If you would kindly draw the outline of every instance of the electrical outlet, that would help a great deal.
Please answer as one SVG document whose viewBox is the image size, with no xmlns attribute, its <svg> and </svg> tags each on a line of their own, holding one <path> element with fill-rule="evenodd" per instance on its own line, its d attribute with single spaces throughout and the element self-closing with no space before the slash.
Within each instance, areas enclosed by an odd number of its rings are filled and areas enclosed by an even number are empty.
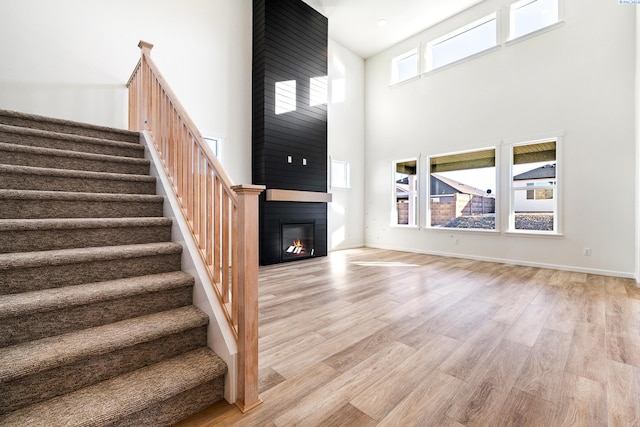
<svg viewBox="0 0 640 427">
<path fill-rule="evenodd" d="M 591 248 L 584 248 L 583 251 L 583 255 L 586 256 L 590 256 L 592 255 L 592 251 Z"/>
<path fill-rule="evenodd" d="M 460 243 L 460 242 L 459 238 L 455 238 L 454 241 L 454 245 L 459 245 Z"/>
</svg>

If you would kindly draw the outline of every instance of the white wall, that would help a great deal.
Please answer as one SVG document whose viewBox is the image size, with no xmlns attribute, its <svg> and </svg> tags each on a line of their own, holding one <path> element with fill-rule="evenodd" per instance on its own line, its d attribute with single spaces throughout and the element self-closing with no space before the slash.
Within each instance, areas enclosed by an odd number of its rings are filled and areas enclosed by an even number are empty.
<svg viewBox="0 0 640 427">
<path fill-rule="evenodd" d="M 329 188 L 334 200 L 328 206 L 328 249 L 333 250 L 364 246 L 364 229 L 362 224 L 364 200 L 364 60 L 330 38 L 328 53 L 329 57 L 328 70 L 330 89 L 339 90 L 340 86 L 345 88 L 344 94 L 332 93 L 328 107 L 328 152 L 331 159 L 349 162 L 351 171 L 351 188 Z"/>
<path fill-rule="evenodd" d="M 565 25 L 533 38 L 505 46 L 480 56 L 394 87 L 389 87 L 391 58 L 494 11 L 506 1 L 488 0 L 366 61 L 365 174 L 365 243 L 369 246 L 445 254 L 629 276 L 634 274 L 636 262 L 634 183 L 636 179 L 634 124 L 635 11 L 614 2 L 588 2 L 569 0 L 564 1 Z M 533 237 L 460 231 L 398 228 L 390 226 L 391 198 L 391 161 L 421 155 L 423 167 L 427 155 L 467 150 L 552 135 L 561 130 L 564 135 L 559 155 L 562 237 Z M 498 187 L 497 194 L 503 212 L 507 203 L 506 192 Z M 424 226 L 425 193 L 422 179 L 422 222 Z M 592 257 L 582 256 L 584 247 L 592 248 Z M 501 223 L 507 226 L 504 214 Z"/>
<path fill-rule="evenodd" d="M 123 128 L 127 127 L 127 94 L 125 85 L 140 55 L 137 45 L 140 39 L 153 43 L 152 57 L 204 136 L 223 137 L 223 162 L 235 183 L 250 183 L 251 173 L 250 160 L 252 1 L 248 0 L 184 0 L 179 2 L 168 0 L 113 0 L 95 1 L 73 0 L 0 0 L 0 108 Z"/>
<path fill-rule="evenodd" d="M 635 207 L 636 217 L 636 244 L 635 248 L 636 260 L 635 272 L 636 280 L 640 285 L 640 7 L 636 7 L 636 36 L 635 40 L 636 46 L 636 64 L 635 95 L 635 109 L 636 137 L 636 203 Z"/>
</svg>

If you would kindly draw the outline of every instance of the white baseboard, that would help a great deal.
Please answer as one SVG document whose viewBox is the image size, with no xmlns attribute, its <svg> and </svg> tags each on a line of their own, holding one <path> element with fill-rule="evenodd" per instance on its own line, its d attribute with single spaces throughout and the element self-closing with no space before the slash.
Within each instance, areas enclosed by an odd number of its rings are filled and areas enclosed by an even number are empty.
<svg viewBox="0 0 640 427">
<path fill-rule="evenodd" d="M 637 279 L 633 273 L 598 269 L 592 269 L 580 267 L 563 265 L 532 262 L 520 260 L 507 259 L 488 257 L 470 255 L 455 253 L 450 253 L 438 251 L 429 251 L 421 249 L 413 249 L 407 248 L 399 249 L 394 247 L 379 245 L 366 244 L 365 247 L 406 252 L 418 253 L 422 254 L 449 257 L 482 261 L 506 264 L 527 266 L 534 267 L 583 273 L 616 277 Z"/>
</svg>

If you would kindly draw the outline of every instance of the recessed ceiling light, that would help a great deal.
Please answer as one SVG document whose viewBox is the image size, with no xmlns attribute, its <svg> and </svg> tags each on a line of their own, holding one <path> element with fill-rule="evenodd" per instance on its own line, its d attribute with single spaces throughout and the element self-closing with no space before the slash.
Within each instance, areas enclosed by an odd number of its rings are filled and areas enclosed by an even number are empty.
<svg viewBox="0 0 640 427">
<path fill-rule="evenodd" d="M 381 27 L 382 27 L 386 26 L 387 22 L 387 20 L 385 19 L 380 19 L 378 22 L 378 26 Z"/>
</svg>

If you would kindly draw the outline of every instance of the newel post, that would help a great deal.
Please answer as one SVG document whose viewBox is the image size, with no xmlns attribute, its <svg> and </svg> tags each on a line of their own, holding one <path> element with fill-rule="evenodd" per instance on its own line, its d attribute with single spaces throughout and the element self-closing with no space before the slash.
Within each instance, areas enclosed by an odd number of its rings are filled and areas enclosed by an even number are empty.
<svg viewBox="0 0 640 427">
<path fill-rule="evenodd" d="M 238 395 L 236 404 L 243 413 L 262 403 L 258 395 L 258 246 L 258 196 L 266 187 L 259 185 L 238 185 L 230 187 L 236 192 L 238 198 L 238 213 L 235 219 L 235 229 L 238 238 L 234 241 L 238 255 L 236 258 L 239 283 L 237 296 L 238 300 Z"/>
<path fill-rule="evenodd" d="M 149 124 L 148 122 L 151 109 L 151 78 L 149 68 L 147 64 L 146 57 L 150 56 L 150 52 L 154 45 L 150 43 L 141 40 L 137 46 L 141 49 L 141 70 L 140 68 L 141 77 L 139 83 L 139 98 L 138 123 L 138 131 L 147 130 L 149 129 Z"/>
</svg>

